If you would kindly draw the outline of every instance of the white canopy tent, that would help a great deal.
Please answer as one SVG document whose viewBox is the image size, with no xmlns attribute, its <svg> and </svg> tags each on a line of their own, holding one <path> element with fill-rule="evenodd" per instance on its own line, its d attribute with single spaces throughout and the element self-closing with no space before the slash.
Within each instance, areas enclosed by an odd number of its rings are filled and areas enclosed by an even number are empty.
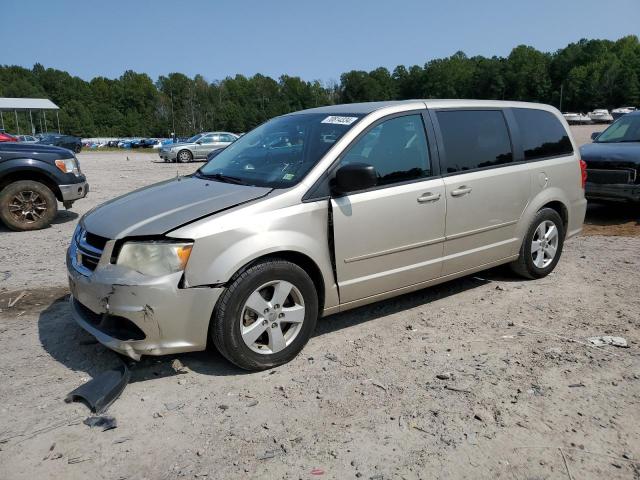
<svg viewBox="0 0 640 480">
<path fill-rule="evenodd" d="M 13 112 L 15 116 L 17 134 L 21 134 L 18 116 L 18 112 L 28 112 L 31 128 L 30 134 L 35 132 L 32 111 L 40 112 L 40 131 L 44 132 L 48 130 L 46 114 L 46 110 L 55 111 L 56 115 L 58 133 L 60 133 L 59 113 L 59 107 L 48 99 L 26 98 L 12 98 L 0 97 L 0 118 L 2 131 L 5 129 L 3 112 Z M 43 126 L 43 116 L 44 118 L 44 129 Z"/>
</svg>

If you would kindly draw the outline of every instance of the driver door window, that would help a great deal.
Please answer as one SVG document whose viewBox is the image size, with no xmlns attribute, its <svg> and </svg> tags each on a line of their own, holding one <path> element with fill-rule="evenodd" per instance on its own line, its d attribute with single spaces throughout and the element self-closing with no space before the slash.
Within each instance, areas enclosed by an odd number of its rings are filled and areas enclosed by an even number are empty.
<svg viewBox="0 0 640 480">
<path fill-rule="evenodd" d="M 341 161 L 341 165 L 353 163 L 365 163 L 375 167 L 378 179 L 377 185 L 381 186 L 428 177 L 432 175 L 430 159 L 423 121 L 421 114 L 414 114 L 390 119 L 382 122 L 371 129 L 351 147 Z"/>
</svg>

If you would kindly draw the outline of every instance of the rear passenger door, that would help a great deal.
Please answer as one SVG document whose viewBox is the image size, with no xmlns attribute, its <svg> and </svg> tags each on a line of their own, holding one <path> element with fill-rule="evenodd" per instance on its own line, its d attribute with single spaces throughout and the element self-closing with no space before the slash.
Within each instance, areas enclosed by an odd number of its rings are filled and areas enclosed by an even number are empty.
<svg viewBox="0 0 640 480">
<path fill-rule="evenodd" d="M 500 109 L 462 110 L 443 110 L 430 111 L 435 125 L 445 187 L 447 208 L 443 268 L 443 275 L 451 274 L 490 263 L 515 254 L 519 251 L 519 243 L 516 233 L 517 224 L 527 204 L 530 194 L 529 172 L 525 163 L 514 164 L 514 151 L 504 112 Z"/>
</svg>

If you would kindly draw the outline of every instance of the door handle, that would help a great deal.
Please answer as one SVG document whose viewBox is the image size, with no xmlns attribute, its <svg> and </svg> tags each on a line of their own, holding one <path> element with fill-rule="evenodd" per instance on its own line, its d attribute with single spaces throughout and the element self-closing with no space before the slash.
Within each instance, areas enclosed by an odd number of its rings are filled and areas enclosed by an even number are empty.
<svg viewBox="0 0 640 480">
<path fill-rule="evenodd" d="M 440 193 L 434 193 L 428 192 L 423 194 L 416 200 L 420 203 L 424 203 L 431 202 L 439 200 L 441 196 Z"/>
<path fill-rule="evenodd" d="M 451 190 L 451 195 L 455 197 L 466 195 L 472 191 L 472 188 L 467 186 L 463 185 L 452 191 Z"/>
</svg>

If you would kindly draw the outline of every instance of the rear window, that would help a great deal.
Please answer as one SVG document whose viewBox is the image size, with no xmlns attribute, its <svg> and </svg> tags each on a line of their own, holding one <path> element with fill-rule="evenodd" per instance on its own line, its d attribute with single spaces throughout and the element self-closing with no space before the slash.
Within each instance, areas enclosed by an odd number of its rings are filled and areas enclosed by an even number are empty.
<svg viewBox="0 0 640 480">
<path fill-rule="evenodd" d="M 532 160 L 556 156 L 569 155 L 573 154 L 573 148 L 569 137 L 565 129 L 556 116 L 549 112 L 542 110 L 514 108 L 513 111 L 519 129 L 523 147 L 525 160 Z"/>
<path fill-rule="evenodd" d="M 459 111 L 437 111 L 437 117 L 443 139 L 445 154 L 445 173 L 453 173 L 507 164 L 513 161 L 513 156 L 509 134 L 503 112 L 495 110 L 461 110 Z"/>
</svg>

